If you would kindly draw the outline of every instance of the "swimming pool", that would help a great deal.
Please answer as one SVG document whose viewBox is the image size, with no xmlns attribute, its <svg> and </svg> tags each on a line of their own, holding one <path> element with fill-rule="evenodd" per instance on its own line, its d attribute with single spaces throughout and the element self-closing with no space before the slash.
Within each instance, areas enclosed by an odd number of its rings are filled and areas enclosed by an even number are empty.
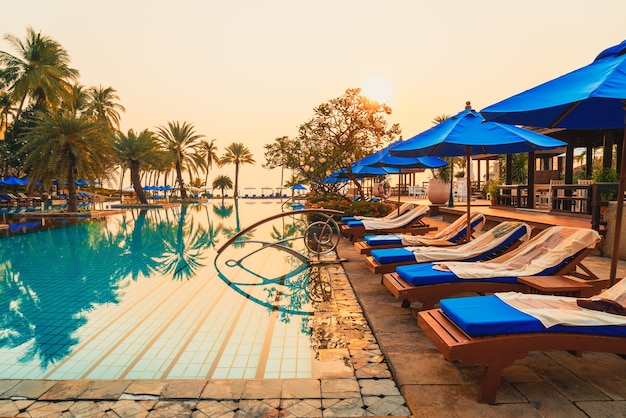
<svg viewBox="0 0 626 418">
<path fill-rule="evenodd" d="M 215 201 L 206 205 L 183 205 L 167 209 L 132 210 L 100 220 L 70 223 L 54 228 L 36 229 L 23 234 L 0 237 L 0 301 L 3 313 L 0 319 L 0 379 L 229 379 L 252 378 L 307 378 L 316 376 L 315 306 L 333 296 L 322 270 L 302 267 L 302 260 L 294 255 L 302 249 L 298 240 L 284 245 L 295 251 L 270 247 L 246 257 L 244 262 L 229 266 L 228 261 L 240 256 L 246 244 L 237 242 L 216 259 L 216 249 L 243 227 L 281 210 L 280 201 Z M 299 227 L 296 217 L 280 219 L 255 229 L 245 237 L 250 240 L 284 237 Z"/>
</svg>

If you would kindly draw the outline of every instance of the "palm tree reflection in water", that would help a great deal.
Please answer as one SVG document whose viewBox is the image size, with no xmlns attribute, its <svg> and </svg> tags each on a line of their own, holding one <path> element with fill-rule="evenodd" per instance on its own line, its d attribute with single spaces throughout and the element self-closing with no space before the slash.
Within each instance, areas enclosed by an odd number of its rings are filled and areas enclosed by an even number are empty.
<svg viewBox="0 0 626 418">
<path fill-rule="evenodd" d="M 63 360 L 74 351 L 82 338 L 81 328 L 85 326 L 93 311 L 107 313 L 107 305 L 120 305 L 133 282 L 148 280 L 162 281 L 211 280 L 211 276 L 199 276 L 201 268 L 210 275 L 214 274 L 209 267 L 220 237 L 229 238 L 241 231 L 237 201 L 234 206 L 223 205 L 214 207 L 181 205 L 170 209 L 131 211 L 102 220 L 63 222 L 62 227 L 46 220 L 47 226 L 57 226 L 15 235 L 0 237 L 0 349 L 7 351 L 13 349 L 18 362 L 44 371 Z M 240 274 L 231 274 L 234 270 L 218 262 L 217 256 L 214 262 L 218 276 L 235 290 L 278 316 L 281 322 L 289 323 L 296 314 L 301 320 L 300 330 L 308 336 L 317 329 L 312 316 L 318 306 L 333 299 L 328 276 L 324 266 L 312 267 L 294 254 L 305 250 L 302 241 L 283 241 L 302 234 L 307 222 L 295 215 L 266 227 L 247 231 L 234 244 L 232 250 L 239 254 L 251 244 L 255 235 L 283 240 L 281 245 L 270 247 L 271 254 L 261 254 L 267 264 L 275 267 L 272 275 L 256 269 L 258 258 L 251 257 L 250 264 L 236 266 Z M 234 227 L 228 226 L 227 217 L 236 216 Z M 221 219 L 216 224 L 214 214 Z"/>
<path fill-rule="evenodd" d="M 79 341 L 75 336 L 81 326 L 87 322 L 86 314 L 101 305 L 118 304 L 125 288 L 133 281 L 151 277 L 155 272 L 175 280 L 190 279 L 207 260 L 206 250 L 216 244 L 220 229 L 209 222 L 207 227 L 194 223 L 188 215 L 188 207 L 184 205 L 167 211 L 150 211 L 154 216 L 148 216 L 148 211 L 132 211 L 110 223 L 105 220 L 75 222 L 61 227 L 42 229 L 23 234 L 0 238 L 0 272 L 2 279 L 0 283 L 0 307 L 3 312 L 0 316 L 0 348 L 12 349 L 28 344 L 18 359 L 22 364 L 37 360 L 42 371 L 65 358 Z"/>
</svg>

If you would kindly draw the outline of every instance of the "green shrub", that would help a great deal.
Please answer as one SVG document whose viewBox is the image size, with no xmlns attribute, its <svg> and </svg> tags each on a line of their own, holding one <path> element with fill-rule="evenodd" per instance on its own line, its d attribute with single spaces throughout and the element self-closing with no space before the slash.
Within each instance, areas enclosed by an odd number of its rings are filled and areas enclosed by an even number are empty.
<svg viewBox="0 0 626 418">
<path fill-rule="evenodd" d="M 611 168 L 602 168 L 598 167 L 593 171 L 592 179 L 597 183 L 619 183 L 619 173 L 615 169 Z M 613 189 L 606 190 L 601 193 L 601 201 L 612 201 L 617 200 L 617 188 Z"/>
</svg>

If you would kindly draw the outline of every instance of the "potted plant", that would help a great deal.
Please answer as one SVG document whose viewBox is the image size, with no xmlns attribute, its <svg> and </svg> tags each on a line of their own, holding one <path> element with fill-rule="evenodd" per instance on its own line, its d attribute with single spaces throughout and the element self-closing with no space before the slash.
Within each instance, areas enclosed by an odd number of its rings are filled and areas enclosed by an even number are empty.
<svg viewBox="0 0 626 418">
<path fill-rule="evenodd" d="M 619 173 L 615 169 L 611 168 L 596 168 L 592 175 L 592 179 L 597 183 L 619 183 Z M 601 193 L 601 201 L 612 201 L 617 199 L 617 187 L 614 189 L 610 189 Z"/>
<path fill-rule="evenodd" d="M 498 198 L 500 194 L 500 190 L 498 186 L 502 185 L 500 179 L 489 179 L 486 184 L 485 189 L 487 196 L 491 201 L 491 205 L 493 206 L 497 204 Z"/>
<path fill-rule="evenodd" d="M 451 171 L 450 164 L 436 169 L 432 169 L 433 178 L 430 180 L 428 185 L 427 196 L 431 203 L 435 205 L 443 205 L 448 201 L 450 194 L 450 185 Z"/>
</svg>

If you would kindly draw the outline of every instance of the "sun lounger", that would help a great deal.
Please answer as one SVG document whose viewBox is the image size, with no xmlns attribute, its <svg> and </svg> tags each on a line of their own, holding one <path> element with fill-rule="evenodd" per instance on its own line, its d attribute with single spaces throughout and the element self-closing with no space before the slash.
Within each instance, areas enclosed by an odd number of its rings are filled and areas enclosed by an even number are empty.
<svg viewBox="0 0 626 418">
<path fill-rule="evenodd" d="M 355 250 L 362 254 L 369 255 L 373 249 L 398 248 L 408 246 L 451 246 L 456 245 L 464 241 L 467 231 L 467 214 L 463 214 L 452 223 L 440 231 L 429 233 L 425 235 L 419 236 L 404 234 L 371 235 L 365 236 L 363 241 L 358 241 L 354 243 Z M 470 225 L 472 229 L 472 234 L 481 230 L 485 224 L 486 220 L 485 216 L 480 213 L 470 213 Z"/>
<path fill-rule="evenodd" d="M 366 257 L 366 264 L 373 273 L 390 273 L 396 271 L 396 267 L 419 263 L 442 261 L 480 261 L 494 258 L 530 239 L 531 229 L 527 224 L 519 222 L 503 222 L 497 226 L 485 232 L 477 238 L 467 243 L 447 247 L 427 246 L 391 248 L 370 251 L 371 255 Z"/>
<path fill-rule="evenodd" d="M 0 199 L 1 199 L 3 203 L 11 205 L 19 205 L 20 201 L 20 199 L 19 199 L 13 195 L 8 193 L 4 194 L 0 194 Z"/>
<path fill-rule="evenodd" d="M 519 277 L 530 276 L 570 275 L 590 283 L 601 280 L 581 263 L 594 250 L 601 241 L 600 235 L 592 229 L 556 226 L 548 228 L 517 248 L 489 261 L 479 262 L 449 262 L 406 265 L 397 267 L 395 273 L 383 274 L 383 284 L 401 301 L 403 307 L 409 307 L 411 302 L 419 301 L 423 303 L 422 309 L 430 309 L 441 299 L 457 292 L 473 292 L 481 294 L 510 291 L 524 292 L 528 290 L 526 285 L 518 281 Z"/>
<path fill-rule="evenodd" d="M 386 220 L 394 219 L 412 209 L 417 206 L 415 204 L 408 202 L 402 204 L 396 209 L 395 209 L 385 216 L 383 217 L 354 216 L 347 216 L 341 217 L 340 222 L 341 223 L 345 224 L 352 221 L 358 221 L 366 219 L 371 220 L 375 220 L 388 219 Z"/>
<path fill-rule="evenodd" d="M 584 351 L 593 351 L 626 354 L 626 316 L 622 316 L 626 311 L 626 280 L 623 279 L 611 288 L 590 299 L 582 299 L 537 295 L 500 294 L 488 296 L 468 297 L 442 300 L 440 308 L 418 313 L 418 324 L 447 360 L 460 361 L 466 364 L 478 364 L 486 367 L 478 393 L 478 401 L 484 403 L 494 403 L 503 370 L 519 359 L 525 358 L 530 351 L 549 350 L 564 350 L 580 354 Z M 597 310 L 585 308 L 598 301 L 611 305 L 617 310 L 621 310 L 621 315 L 602 312 L 604 305 Z"/>
<path fill-rule="evenodd" d="M 426 233 L 437 229 L 425 224 L 422 219 L 430 210 L 430 206 L 419 205 L 402 215 L 390 220 L 379 219 L 367 219 L 356 221 L 350 221 L 346 224 L 340 226 L 342 233 L 346 236 L 350 237 L 351 241 L 355 241 L 367 232 L 378 233 L 396 233 L 400 232 L 418 235 Z"/>
</svg>

